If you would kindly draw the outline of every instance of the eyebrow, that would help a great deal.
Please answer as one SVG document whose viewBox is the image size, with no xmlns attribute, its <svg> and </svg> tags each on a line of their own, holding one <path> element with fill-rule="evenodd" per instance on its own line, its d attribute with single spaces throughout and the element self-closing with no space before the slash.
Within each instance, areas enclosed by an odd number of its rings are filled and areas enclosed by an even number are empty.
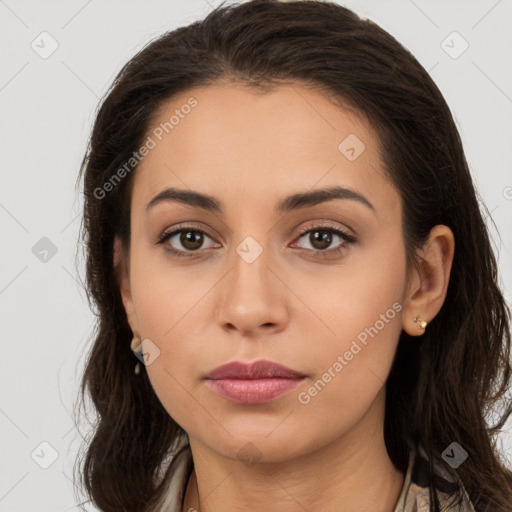
<svg viewBox="0 0 512 512">
<path fill-rule="evenodd" d="M 276 207 L 276 213 L 287 213 L 291 211 L 319 204 L 325 202 L 337 199 L 348 199 L 357 201 L 364 205 L 375 212 L 375 208 L 371 202 L 361 194 L 355 190 L 339 186 L 334 186 L 312 191 L 300 192 L 286 197 L 279 202 Z M 167 201 L 176 201 L 190 206 L 197 207 L 212 212 L 222 214 L 224 209 L 221 201 L 213 196 L 194 191 L 175 188 L 171 187 L 163 190 L 152 199 L 146 206 L 146 212 L 158 204 Z"/>
</svg>

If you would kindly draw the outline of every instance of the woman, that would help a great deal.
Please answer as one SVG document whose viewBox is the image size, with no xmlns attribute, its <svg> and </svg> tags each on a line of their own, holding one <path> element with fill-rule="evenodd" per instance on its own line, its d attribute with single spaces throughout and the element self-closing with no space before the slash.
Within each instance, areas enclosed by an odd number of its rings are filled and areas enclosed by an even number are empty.
<svg viewBox="0 0 512 512">
<path fill-rule="evenodd" d="M 496 264 L 456 126 L 441 93 L 417 60 L 384 30 L 334 2 L 255 0 L 238 5 L 218 7 L 204 20 L 165 34 L 144 48 L 122 69 L 97 114 L 81 174 L 85 199 L 83 234 L 87 255 L 87 288 L 99 316 L 98 328 L 80 391 L 90 394 L 99 418 L 80 470 L 84 487 L 96 505 L 103 511 L 360 511 L 399 512 L 455 510 L 504 512 L 512 510 L 512 477 L 492 442 L 510 414 L 510 316 L 497 282 Z M 504 404 L 504 410 L 493 428 L 485 422 L 488 411 Z"/>
</svg>

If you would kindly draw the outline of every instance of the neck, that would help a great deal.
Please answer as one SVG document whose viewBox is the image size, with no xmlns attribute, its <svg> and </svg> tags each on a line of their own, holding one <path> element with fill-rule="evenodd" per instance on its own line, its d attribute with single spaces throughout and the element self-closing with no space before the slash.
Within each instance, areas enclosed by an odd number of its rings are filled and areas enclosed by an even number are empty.
<svg viewBox="0 0 512 512">
<path fill-rule="evenodd" d="M 388 456 L 383 436 L 383 422 L 377 430 L 374 421 L 377 411 L 368 411 L 367 415 L 349 432 L 312 452 L 288 460 L 277 462 L 263 462 L 248 466 L 237 460 L 221 457 L 195 438 L 190 437 L 190 444 L 195 466 L 186 490 L 183 512 L 224 512 L 264 510 L 271 512 L 295 512 L 300 509 L 315 512 L 334 510 L 341 512 L 350 512 L 362 510 L 374 512 L 394 512 L 404 481 L 404 474 L 396 469 Z"/>
</svg>

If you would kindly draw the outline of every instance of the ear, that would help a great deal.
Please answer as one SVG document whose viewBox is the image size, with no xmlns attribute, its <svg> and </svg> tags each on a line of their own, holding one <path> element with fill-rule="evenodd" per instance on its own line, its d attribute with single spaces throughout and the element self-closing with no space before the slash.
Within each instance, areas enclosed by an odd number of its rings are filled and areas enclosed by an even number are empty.
<svg viewBox="0 0 512 512">
<path fill-rule="evenodd" d="M 424 330 L 420 326 L 420 322 L 413 319 L 419 317 L 428 323 L 437 315 L 443 305 L 447 292 L 455 245 L 454 236 L 450 228 L 444 225 L 437 225 L 431 230 L 429 238 L 422 248 L 417 252 L 418 268 L 413 268 L 410 273 L 408 290 L 404 302 L 404 309 L 402 319 L 402 328 L 409 334 L 415 336 L 423 334 Z"/>
<path fill-rule="evenodd" d="M 131 293 L 129 274 L 129 248 L 126 248 L 117 235 L 114 240 L 113 251 L 113 266 L 116 278 L 119 288 L 122 300 L 127 317 L 128 322 L 133 333 L 138 335 L 139 333 L 138 325 Z"/>
</svg>

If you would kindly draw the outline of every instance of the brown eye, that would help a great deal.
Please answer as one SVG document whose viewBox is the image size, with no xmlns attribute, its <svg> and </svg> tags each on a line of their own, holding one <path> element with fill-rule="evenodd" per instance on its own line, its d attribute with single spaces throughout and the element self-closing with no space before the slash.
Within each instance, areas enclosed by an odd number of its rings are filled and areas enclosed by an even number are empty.
<svg viewBox="0 0 512 512">
<path fill-rule="evenodd" d="M 329 231 L 323 230 L 315 230 L 310 232 L 309 239 L 310 242 L 314 248 L 320 250 L 327 249 L 331 244 L 333 239 L 332 235 Z"/>
<path fill-rule="evenodd" d="M 193 251 L 199 249 L 203 242 L 204 237 L 202 232 L 187 230 L 189 231 L 182 231 L 180 237 L 179 235 L 179 240 L 182 245 L 185 249 Z"/>
<path fill-rule="evenodd" d="M 194 252 L 199 253 L 201 249 L 204 249 L 203 245 L 205 241 L 205 238 L 212 240 L 204 231 L 198 229 L 186 228 L 179 229 L 176 229 L 170 232 L 164 232 L 156 243 L 164 245 L 165 250 L 177 256 L 194 256 Z"/>
<path fill-rule="evenodd" d="M 352 245 L 356 243 L 356 239 L 348 233 L 336 227 L 319 225 L 312 228 L 303 230 L 300 234 L 299 238 L 298 247 L 303 249 L 306 252 L 311 253 L 316 257 L 324 258 L 341 256 L 341 254 L 346 252 Z M 303 245 L 305 241 L 308 243 L 309 247 Z"/>
<path fill-rule="evenodd" d="M 356 240 L 350 235 L 341 230 L 333 228 L 329 228 L 317 227 L 306 231 L 301 234 L 300 239 L 306 240 L 311 246 L 310 250 L 322 252 L 329 252 L 325 249 L 329 249 L 337 237 L 342 242 L 337 244 L 338 248 L 350 245 L 352 243 Z"/>
</svg>

